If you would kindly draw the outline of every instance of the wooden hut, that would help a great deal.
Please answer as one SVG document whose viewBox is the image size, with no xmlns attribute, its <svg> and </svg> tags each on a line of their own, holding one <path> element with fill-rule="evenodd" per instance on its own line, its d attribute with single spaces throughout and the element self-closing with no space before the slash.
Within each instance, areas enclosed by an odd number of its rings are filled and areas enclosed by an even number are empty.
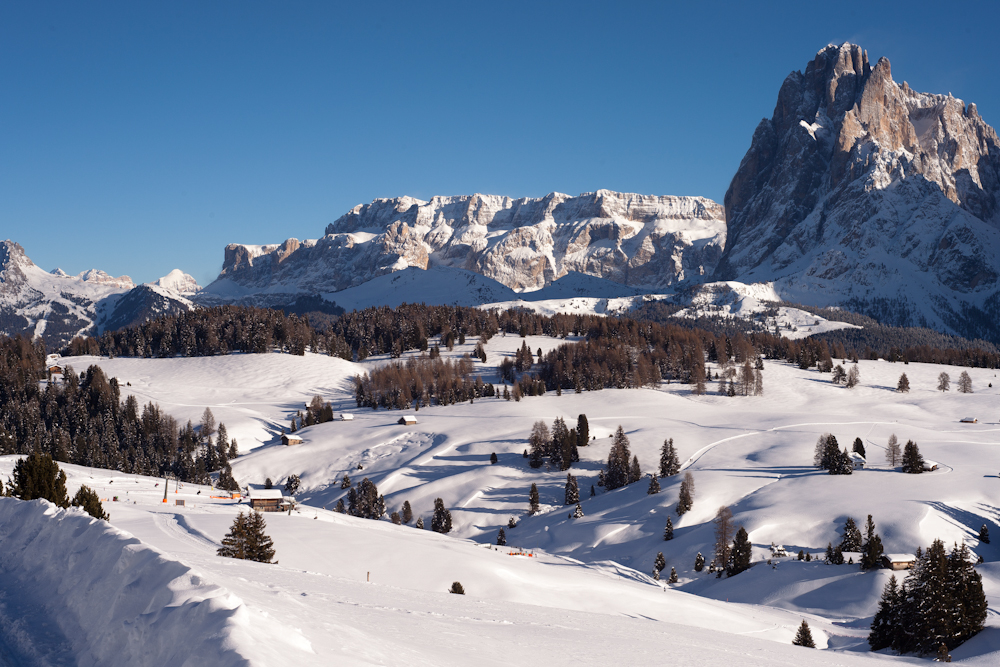
<svg viewBox="0 0 1000 667">
<path fill-rule="evenodd" d="M 262 512 L 277 512 L 282 511 L 283 493 L 277 489 L 253 489 L 250 493 L 250 507 L 255 510 Z"/>
<path fill-rule="evenodd" d="M 418 423 L 416 417 L 413 415 L 405 415 L 399 418 L 397 423 L 401 425 L 414 425 Z"/>
<path fill-rule="evenodd" d="M 303 439 L 297 435 L 293 434 L 283 434 L 281 437 L 282 444 L 286 446 L 297 445 L 302 444 Z"/>
</svg>

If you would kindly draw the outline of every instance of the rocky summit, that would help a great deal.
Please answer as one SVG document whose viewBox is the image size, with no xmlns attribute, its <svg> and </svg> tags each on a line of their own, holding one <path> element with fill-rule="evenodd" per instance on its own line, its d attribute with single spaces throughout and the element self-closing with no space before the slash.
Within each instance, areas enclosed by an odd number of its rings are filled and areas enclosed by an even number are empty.
<svg viewBox="0 0 1000 667">
<path fill-rule="evenodd" d="M 702 197 L 649 196 L 602 191 L 573 197 L 555 193 L 536 199 L 483 195 L 436 197 L 427 202 L 408 197 L 375 200 L 370 204 L 358 206 L 329 225 L 322 240 L 300 242 L 294 238 L 273 246 L 228 245 L 220 278 L 206 289 L 207 294 L 227 298 L 262 294 L 331 293 L 359 285 L 378 276 L 408 268 L 448 267 L 477 273 L 518 291 L 537 290 L 572 272 L 605 279 L 617 283 L 654 289 L 713 272 L 726 237 L 722 206 Z"/>
<path fill-rule="evenodd" d="M 724 199 L 728 241 L 714 277 L 725 280 L 772 281 L 782 298 L 821 305 L 843 303 L 895 325 L 928 325 L 968 336 L 987 337 L 1000 307 L 998 296 L 1000 261 L 1000 153 L 996 131 L 981 118 L 976 107 L 950 95 L 919 93 L 893 79 L 889 61 L 883 57 L 872 67 L 866 52 L 856 45 L 826 46 L 802 72 L 793 72 L 783 81 L 772 118 L 761 121 Z"/>
</svg>

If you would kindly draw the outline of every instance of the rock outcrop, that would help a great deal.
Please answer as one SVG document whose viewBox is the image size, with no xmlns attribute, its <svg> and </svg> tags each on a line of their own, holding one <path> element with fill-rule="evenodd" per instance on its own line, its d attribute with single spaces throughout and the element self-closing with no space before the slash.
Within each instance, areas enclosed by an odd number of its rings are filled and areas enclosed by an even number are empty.
<svg viewBox="0 0 1000 667">
<path fill-rule="evenodd" d="M 224 266 L 218 280 L 207 288 L 205 297 L 235 298 L 266 295 L 335 292 L 359 285 L 381 275 L 408 268 L 451 267 L 481 274 L 517 291 L 538 290 L 572 271 L 628 285 L 660 290 L 677 282 L 712 273 L 718 260 L 725 238 L 722 206 L 701 197 L 648 196 L 600 191 L 573 197 L 556 193 L 537 199 L 480 195 L 434 198 L 427 202 L 408 197 L 381 199 L 355 208 L 328 226 L 324 237 L 316 241 L 288 240 L 277 246 L 227 245 Z"/>
<path fill-rule="evenodd" d="M 772 118 L 761 121 L 726 195 L 727 245 L 714 275 L 718 280 L 773 281 L 782 297 L 808 303 L 849 303 L 876 316 L 886 316 L 884 304 L 894 302 L 893 324 L 924 324 L 966 335 L 982 335 L 981 324 L 997 306 L 1000 271 L 1000 150 L 996 132 L 979 117 L 976 106 L 950 96 L 921 93 L 893 80 L 889 61 L 883 57 L 872 67 L 866 52 L 854 44 L 824 47 L 803 72 L 792 72 L 782 84 Z"/>
</svg>

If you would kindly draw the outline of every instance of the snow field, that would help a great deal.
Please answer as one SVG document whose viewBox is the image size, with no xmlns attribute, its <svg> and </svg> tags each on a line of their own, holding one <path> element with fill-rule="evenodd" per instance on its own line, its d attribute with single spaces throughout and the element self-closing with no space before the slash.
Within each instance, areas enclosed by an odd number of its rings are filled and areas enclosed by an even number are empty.
<svg viewBox="0 0 1000 667">
<path fill-rule="evenodd" d="M 519 527 L 507 531 L 508 544 L 535 550 L 549 580 L 577 560 L 619 590 L 615 570 L 629 571 L 629 586 L 647 587 L 658 596 L 669 595 L 643 579 L 659 550 L 680 575 L 679 589 L 702 598 L 764 606 L 786 619 L 755 635 L 787 642 L 803 615 L 832 649 L 865 650 L 864 638 L 885 578 L 884 573 L 861 574 L 855 567 L 781 561 L 776 569 L 762 564 L 734 579 L 713 579 L 692 570 L 699 550 L 710 562 L 715 510 L 726 503 L 750 534 L 757 562 L 767 558 L 771 541 L 819 556 L 828 542 L 838 543 L 844 519 L 852 515 L 861 527 L 871 512 L 887 552 L 911 552 L 939 537 L 949 543 L 963 538 L 988 562 L 980 568 L 989 600 L 1000 594 L 996 547 L 977 544 L 976 535 L 984 522 L 1000 536 L 1000 510 L 996 507 L 998 414 L 994 371 L 969 368 L 976 394 L 937 393 L 937 374 L 944 370 L 956 381 L 960 367 L 860 361 L 861 386 L 852 390 L 830 384 L 829 376 L 768 360 L 763 397 L 692 396 L 687 385 L 526 397 L 520 403 L 487 398 L 468 404 L 420 409 L 417 426 L 398 426 L 399 411 L 358 410 L 343 388 L 354 374 L 383 361 L 376 358 L 360 365 L 316 356 L 236 355 L 207 360 L 99 360 L 111 376 L 115 364 L 132 363 L 149 378 L 140 388 L 152 399 L 185 393 L 194 420 L 208 404 L 232 433 L 267 420 L 277 428 L 321 386 L 337 410 L 354 412 L 354 422 L 332 422 L 300 430 L 305 443 L 292 447 L 269 444 L 234 462 L 234 473 L 241 483 L 261 484 L 266 476 L 278 483 L 291 473 L 302 476 L 300 499 L 310 506 L 331 508 L 343 493 L 338 482 L 346 471 L 356 483 L 367 475 L 385 495 L 389 511 L 398 510 L 406 499 L 429 525 L 434 498 L 443 497 L 456 527 L 445 543 L 461 543 L 456 537 L 491 543 L 511 515 L 519 518 Z M 629 614 L 643 605 L 626 595 L 626 609 L 588 591 L 601 589 L 588 582 L 575 600 L 566 581 L 551 584 L 561 592 L 547 594 L 544 583 L 531 581 L 516 591 L 501 584 L 510 576 L 486 565 L 518 559 L 482 548 L 483 567 L 453 564 L 424 579 L 407 575 L 398 562 L 430 563 L 441 556 L 411 551 L 416 530 L 302 508 L 319 516 L 312 525 L 366 525 L 365 538 L 330 540 L 347 546 L 336 558 L 338 571 L 378 573 L 379 583 L 433 593 L 460 579 L 472 595 L 572 609 Z M 673 437 L 683 463 L 696 479 L 694 510 L 680 518 L 673 514 L 679 478 L 661 479 L 662 493 L 648 496 L 647 481 L 589 498 L 618 423 L 624 427 L 646 473 L 655 469 L 663 438 Z M 563 416 L 571 427 L 580 413 L 588 414 L 593 441 L 570 472 L 578 477 L 585 518 L 572 520 L 562 503 L 566 472 L 530 469 L 521 456 L 532 422 Z M 829 476 L 811 468 L 815 439 L 825 431 L 836 435 L 843 449 L 861 436 L 873 468 L 847 476 Z M 907 475 L 886 469 L 883 449 L 890 434 L 917 442 L 925 459 L 941 464 L 934 473 Z M 249 393 L 259 392 L 261 405 L 254 416 L 210 403 L 213 396 L 237 395 L 244 376 Z M 487 347 L 488 368 L 521 346 L 523 338 L 495 336 Z M 402 557 L 387 546 L 368 552 L 357 544 L 377 541 L 375 528 L 403 537 Z M 963 649 L 975 663 L 989 659 L 993 626 Z M 530 483 L 537 482 L 544 511 L 537 516 L 525 516 Z M 189 383 L 184 363 L 216 363 L 216 371 Z M 548 349 L 565 341 L 529 336 L 529 347 Z M 893 390 L 902 371 L 909 375 L 912 392 L 902 395 Z M 664 543 L 661 532 L 668 515 L 673 517 L 675 540 Z M 718 611 L 682 613 L 699 625 Z M 282 567 L 298 556 L 285 554 L 275 536 Z M 964 416 L 978 416 L 980 424 L 958 424 Z M 642 611 L 651 618 L 675 619 Z M 501 459 L 489 465 L 492 451 Z M 220 537 L 226 526 L 211 529 Z"/>
</svg>

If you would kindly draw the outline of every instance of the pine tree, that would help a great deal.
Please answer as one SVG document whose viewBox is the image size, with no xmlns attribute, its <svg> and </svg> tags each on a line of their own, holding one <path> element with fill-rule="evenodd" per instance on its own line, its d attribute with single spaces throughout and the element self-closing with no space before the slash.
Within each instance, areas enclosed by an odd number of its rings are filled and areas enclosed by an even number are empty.
<svg viewBox="0 0 1000 667">
<path fill-rule="evenodd" d="M 346 514 L 346 509 L 344 503 L 343 498 L 338 500 L 338 501 L 335 507 L 335 512 L 343 514 Z"/>
<path fill-rule="evenodd" d="M 924 460 L 920 454 L 918 445 L 909 439 L 904 447 L 902 459 L 902 472 L 912 474 L 918 474 L 924 472 Z"/>
<path fill-rule="evenodd" d="M 91 516 L 97 519 L 107 521 L 109 520 L 109 515 L 104 511 L 98 494 L 86 485 L 82 485 L 73 498 L 71 502 L 72 506 L 79 507 Z"/>
<path fill-rule="evenodd" d="M 448 592 L 454 594 L 465 595 L 465 590 L 461 583 L 456 580 L 450 587 Z"/>
<path fill-rule="evenodd" d="M 656 473 L 653 473 L 650 478 L 650 482 L 647 493 L 649 495 L 658 494 L 661 490 Z"/>
<path fill-rule="evenodd" d="M 668 579 L 668 584 L 674 584 L 678 583 L 678 576 L 675 567 L 671 567 L 671 571 L 670 575 Z"/>
<path fill-rule="evenodd" d="M 498 462 L 498 458 L 495 452 L 492 452 L 490 456 L 490 462 L 491 464 L 495 464 Z"/>
<path fill-rule="evenodd" d="M 905 372 L 900 377 L 897 384 L 897 391 L 901 393 L 906 393 L 910 391 L 910 386 L 908 378 Z"/>
<path fill-rule="evenodd" d="M 265 479 L 264 489 L 269 490 L 273 488 L 273 483 L 270 477 L 269 477 Z"/>
<path fill-rule="evenodd" d="M 705 559 L 701 552 L 699 552 L 696 557 L 695 561 L 694 568 L 696 572 L 701 572 L 704 568 L 705 563 Z"/>
<path fill-rule="evenodd" d="M 662 552 L 658 552 L 654 562 L 654 571 L 661 572 L 666 566 L 666 562 L 664 556 Z"/>
<path fill-rule="evenodd" d="M 402 521 L 399 512 L 393 511 L 390 515 L 390 521 L 395 525 L 401 525 Z"/>
<path fill-rule="evenodd" d="M 14 466 L 12 485 L 10 489 L 11 495 L 22 500 L 45 499 L 62 508 L 68 508 L 70 504 L 66 489 L 66 474 L 59 467 L 49 454 L 42 454 L 36 451 L 16 462 Z"/>
<path fill-rule="evenodd" d="M 517 524 L 517 522 L 515 518 L 514 517 L 510 517 L 508 521 L 507 528 L 510 529 L 516 528 Z"/>
<path fill-rule="evenodd" d="M 843 531 L 843 538 L 840 546 L 843 552 L 860 552 L 862 548 L 862 535 L 853 518 L 848 517 L 845 523 Z"/>
<path fill-rule="evenodd" d="M 843 366 L 837 364 L 833 370 L 831 382 L 835 384 L 839 384 L 845 380 L 847 376 Z"/>
<path fill-rule="evenodd" d="M 564 505 L 572 505 L 578 503 L 580 499 L 578 487 L 577 478 L 571 474 L 567 474 L 567 479 L 565 489 L 565 494 Z"/>
<path fill-rule="evenodd" d="M 669 541 L 673 539 L 674 535 L 674 529 L 671 517 L 668 516 L 666 522 L 664 533 L 664 540 Z"/>
<path fill-rule="evenodd" d="M 452 528 L 452 518 L 449 510 L 446 509 L 442 498 L 436 498 L 434 502 L 434 513 L 432 517 L 431 528 L 434 532 L 445 534 L 449 533 Z"/>
<path fill-rule="evenodd" d="M 747 531 L 741 526 L 737 532 L 733 542 L 727 572 L 728 576 L 735 576 L 745 571 L 750 568 L 752 559 L 752 546 L 749 540 Z"/>
<path fill-rule="evenodd" d="M 578 446 L 588 446 L 590 441 L 589 428 L 589 424 L 586 415 L 581 413 L 578 417 L 576 431 L 577 429 L 577 442 Z"/>
<path fill-rule="evenodd" d="M 807 622 L 803 619 L 792 642 L 793 645 L 811 648 L 815 648 L 815 643 L 812 636 L 810 628 Z"/>
<path fill-rule="evenodd" d="M 417 529 L 421 529 L 421 530 L 425 528 L 423 518 L 418 516 L 415 526 Z"/>
<path fill-rule="evenodd" d="M 978 540 L 983 544 L 990 544 L 989 532 L 987 524 L 983 524 L 979 532 Z"/>
<path fill-rule="evenodd" d="M 351 488 L 352 484 L 349 476 L 346 472 L 341 483 L 341 489 L 347 489 Z"/>
<path fill-rule="evenodd" d="M 683 479 L 680 487 L 679 496 L 676 512 L 678 516 L 682 516 L 692 508 L 695 492 L 693 476 L 690 472 L 686 472 Z"/>
<path fill-rule="evenodd" d="M 629 471 L 629 477 L 628 482 L 629 484 L 637 482 L 642 478 L 641 468 L 637 456 L 633 455 L 632 462 Z"/>
<path fill-rule="evenodd" d="M 532 483 L 529 493 L 529 514 L 532 515 L 536 514 L 539 510 L 539 496 L 536 483 Z"/>
<path fill-rule="evenodd" d="M 537 468 L 541 466 L 543 457 L 547 455 L 551 446 L 551 438 L 548 427 L 543 421 L 536 421 L 533 426 L 529 439 L 530 461 L 529 465 L 533 468 Z"/>
<path fill-rule="evenodd" d="M 284 487 L 285 493 L 290 496 L 292 496 L 300 489 L 301 481 L 298 475 L 292 474 L 286 480 Z"/>
<path fill-rule="evenodd" d="M 839 445 L 835 436 L 826 432 L 818 438 L 814 453 L 814 465 L 820 468 L 828 471 L 832 474 L 838 474 L 832 471 L 839 469 L 842 464 L 841 459 L 841 452 Z"/>
<path fill-rule="evenodd" d="M 630 465 L 631 453 L 629 449 L 629 441 L 621 425 L 618 425 L 608 457 L 607 467 L 604 472 L 604 487 L 610 491 L 625 486 L 629 483 L 632 472 Z"/>
<path fill-rule="evenodd" d="M 895 434 L 892 434 L 889 439 L 886 450 L 886 460 L 893 468 L 900 463 L 902 459 L 901 447 Z"/>
<path fill-rule="evenodd" d="M 868 641 L 872 651 L 877 651 L 889 647 L 893 644 L 895 636 L 899 629 L 899 623 L 898 614 L 901 601 L 900 592 L 895 575 L 892 575 L 883 590 L 879 603 L 878 609 L 872 623 Z"/>
<path fill-rule="evenodd" d="M 256 511 L 251 511 L 246 515 L 240 511 L 229 532 L 222 540 L 222 547 L 217 550 L 218 556 L 249 560 L 265 563 L 271 563 L 275 552 L 271 538 L 264 532 L 266 524 L 262 515 Z"/>
<path fill-rule="evenodd" d="M 867 518 L 865 533 L 865 542 L 862 547 L 861 570 L 869 570 L 879 567 L 883 551 L 883 545 L 880 537 L 875 531 L 875 527 L 872 516 L 869 514 Z"/>
<path fill-rule="evenodd" d="M 571 516 L 575 519 L 581 518 L 585 515 L 581 505 L 577 503 L 574 511 Z"/>
<path fill-rule="evenodd" d="M 941 372 L 938 377 L 939 382 L 937 388 L 939 391 L 944 392 L 949 391 L 950 387 L 950 378 L 947 372 Z"/>
<path fill-rule="evenodd" d="M 863 443 L 860 437 L 857 437 L 854 442 L 852 447 L 852 451 L 861 455 L 861 456 L 866 458 L 866 451 Z"/>
<path fill-rule="evenodd" d="M 680 471 L 680 467 L 677 454 L 671 437 L 664 441 L 661 450 L 659 468 L 659 475 L 662 477 L 667 477 L 675 475 Z"/>
<path fill-rule="evenodd" d="M 409 524 L 413 517 L 413 514 L 411 506 L 408 500 L 404 502 L 402 508 L 402 520 L 404 524 Z"/>
<path fill-rule="evenodd" d="M 506 546 L 506 538 L 505 531 L 503 527 L 501 527 L 498 533 L 496 543 L 499 546 Z"/>
</svg>

